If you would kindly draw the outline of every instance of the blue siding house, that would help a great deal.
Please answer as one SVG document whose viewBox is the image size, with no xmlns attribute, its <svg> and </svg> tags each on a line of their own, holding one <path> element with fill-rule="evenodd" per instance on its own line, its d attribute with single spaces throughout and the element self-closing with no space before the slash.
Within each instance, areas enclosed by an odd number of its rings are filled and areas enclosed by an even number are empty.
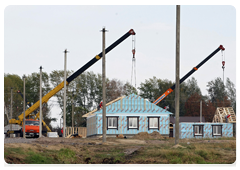
<svg viewBox="0 0 240 170">
<path fill-rule="evenodd" d="M 129 95 L 121 97 L 107 104 L 106 108 L 107 126 L 106 124 L 107 130 L 107 136 L 114 136 L 121 134 L 125 136 L 132 136 L 140 132 L 146 132 L 151 133 L 154 131 L 160 132 L 159 133 L 164 136 L 169 136 L 169 130 L 170 116 L 172 113 L 152 103 L 147 100 L 140 97 L 134 94 Z M 99 110 L 95 109 L 95 110 L 82 116 L 87 118 L 87 137 L 94 136 L 102 136 L 102 109 Z"/>
<path fill-rule="evenodd" d="M 190 122 L 183 122 L 179 123 L 179 137 L 180 139 L 189 138 L 210 138 L 229 137 L 233 137 L 233 124 L 231 123 L 212 123 L 194 122 L 196 123 Z M 175 130 L 173 130 L 173 137 L 175 137 Z M 173 126 L 173 129 L 175 129 L 175 123 Z"/>
</svg>

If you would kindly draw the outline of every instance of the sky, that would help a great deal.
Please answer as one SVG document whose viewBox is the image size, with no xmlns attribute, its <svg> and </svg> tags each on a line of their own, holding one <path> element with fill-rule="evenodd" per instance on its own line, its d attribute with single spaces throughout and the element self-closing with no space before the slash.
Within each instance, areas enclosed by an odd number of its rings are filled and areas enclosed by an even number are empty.
<svg viewBox="0 0 240 170">
<path fill-rule="evenodd" d="M 42 66 L 44 72 L 50 73 L 54 70 L 64 70 L 64 50 L 68 49 L 67 60 L 67 69 L 76 71 L 94 57 L 102 51 L 102 33 L 100 30 L 104 27 L 108 30 L 106 33 L 106 48 L 131 29 L 136 32 L 135 40 L 136 52 L 136 81 L 137 87 L 139 87 L 141 82 L 154 77 L 175 81 L 176 26 L 176 5 L 65 5 L 27 5 L 29 6 L 10 5 L 5 7 L 4 12 L 4 73 L 15 74 L 20 76 L 29 75 L 34 72 L 39 72 L 39 67 Z M 227 76 L 236 86 L 236 7 L 232 5 L 181 5 L 180 20 L 180 79 L 222 44 L 226 49 L 223 53 L 219 52 L 192 75 L 197 81 L 203 95 L 207 95 L 206 86 L 208 82 L 218 77 L 223 78 L 222 62 L 222 58 L 225 57 L 225 65 L 224 76 L 226 81 Z M 131 82 L 132 58 L 132 37 L 130 36 L 106 55 L 106 76 L 111 79 L 115 78 L 127 82 Z M 87 70 L 96 73 L 102 73 L 102 60 L 100 60 Z M 59 125 L 60 114 L 61 110 L 56 106 L 51 111 L 52 117 L 57 117 L 58 121 L 53 126 Z"/>
</svg>

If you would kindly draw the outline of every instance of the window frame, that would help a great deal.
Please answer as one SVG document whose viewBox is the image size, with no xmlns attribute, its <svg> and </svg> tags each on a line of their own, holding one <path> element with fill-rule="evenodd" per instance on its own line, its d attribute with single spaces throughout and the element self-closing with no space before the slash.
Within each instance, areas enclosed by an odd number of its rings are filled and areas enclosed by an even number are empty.
<svg viewBox="0 0 240 170">
<path fill-rule="evenodd" d="M 148 119 L 148 130 L 155 129 L 159 130 L 160 118 L 160 116 L 152 116 L 150 117 L 151 116 L 147 117 Z M 150 118 L 157 118 L 158 122 L 158 127 L 157 128 L 153 127 L 155 128 L 150 127 Z"/>
<path fill-rule="evenodd" d="M 120 116 L 106 116 L 107 118 L 107 130 L 110 129 L 114 129 L 118 130 L 118 117 Z M 117 120 L 117 127 L 110 127 L 109 129 L 108 122 L 109 118 L 116 118 Z"/>
<path fill-rule="evenodd" d="M 197 136 L 202 136 L 203 138 L 204 134 L 204 125 L 197 125 L 193 125 L 193 131 L 194 137 Z M 202 128 L 202 134 L 195 134 L 195 128 L 196 126 L 200 127 L 201 126 Z M 198 131 L 199 131 L 199 130 L 198 129 Z"/>
<path fill-rule="evenodd" d="M 127 116 L 127 130 L 131 129 L 135 129 L 139 130 L 139 116 Z M 129 125 L 129 118 L 137 118 L 137 127 L 135 128 L 130 128 Z"/>
<path fill-rule="evenodd" d="M 224 125 L 212 125 L 212 137 L 217 136 L 222 136 L 222 126 Z M 219 134 L 214 134 L 214 129 L 213 131 L 214 127 L 219 127 L 217 126 L 221 126 L 221 133 Z"/>
</svg>

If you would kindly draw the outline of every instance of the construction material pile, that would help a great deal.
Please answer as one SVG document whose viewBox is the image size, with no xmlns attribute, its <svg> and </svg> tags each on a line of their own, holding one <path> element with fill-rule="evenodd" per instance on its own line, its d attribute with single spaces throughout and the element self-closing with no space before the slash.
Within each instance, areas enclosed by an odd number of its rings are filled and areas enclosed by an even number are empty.
<svg viewBox="0 0 240 170">
<path fill-rule="evenodd" d="M 116 138 L 124 138 L 123 134 L 118 134 L 120 135 L 116 135 Z"/>
<path fill-rule="evenodd" d="M 72 134 L 66 137 L 67 138 L 82 138 L 82 135 L 78 134 Z"/>
<path fill-rule="evenodd" d="M 147 132 L 141 132 L 133 136 L 132 139 L 164 139 L 164 138 L 159 132 L 155 131 L 150 134 Z"/>
</svg>

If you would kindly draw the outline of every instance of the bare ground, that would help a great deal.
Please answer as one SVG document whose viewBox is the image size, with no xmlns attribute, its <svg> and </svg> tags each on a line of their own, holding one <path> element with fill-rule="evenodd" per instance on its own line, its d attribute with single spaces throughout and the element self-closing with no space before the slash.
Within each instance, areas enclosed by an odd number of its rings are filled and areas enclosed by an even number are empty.
<svg viewBox="0 0 240 170">
<path fill-rule="evenodd" d="M 165 152 L 171 152 L 175 153 L 174 145 L 175 141 L 174 138 L 167 138 L 163 137 L 159 134 L 151 134 L 141 133 L 143 134 L 138 134 L 131 138 L 124 139 L 120 138 L 107 138 L 107 142 L 103 143 L 101 138 L 51 138 L 45 137 L 33 139 L 13 138 L 8 138 L 4 140 L 4 148 L 21 148 L 24 150 L 32 149 L 30 150 L 37 153 L 43 153 L 46 151 L 58 151 L 64 148 L 70 149 L 75 151 L 78 161 L 70 163 L 78 163 L 82 164 L 91 163 L 95 163 L 99 164 L 104 163 L 121 163 L 121 161 L 117 160 L 113 157 L 94 158 L 95 155 L 99 154 L 103 154 L 108 155 L 114 150 L 120 150 L 117 152 L 124 154 L 124 163 L 133 163 L 137 164 L 144 163 L 148 164 L 151 163 L 172 163 L 164 159 L 160 160 L 159 158 L 151 157 L 151 153 L 160 155 Z M 226 156 L 228 157 L 229 161 L 233 163 L 236 158 L 236 139 L 207 140 L 205 139 L 180 139 L 179 141 L 180 145 L 184 145 L 183 149 L 189 146 L 195 148 L 194 151 L 200 150 L 206 146 L 210 147 L 209 150 L 212 150 L 212 153 L 218 153 L 220 159 Z M 9 163 L 22 163 L 22 159 L 21 155 L 10 155 L 5 155 L 5 161 Z M 145 159 L 138 156 L 144 154 L 150 154 Z M 226 147 L 223 150 L 220 146 Z M 215 142 L 218 146 L 214 146 Z M 166 145 L 167 149 L 164 148 Z M 214 148 L 211 148 L 212 145 Z"/>
</svg>

